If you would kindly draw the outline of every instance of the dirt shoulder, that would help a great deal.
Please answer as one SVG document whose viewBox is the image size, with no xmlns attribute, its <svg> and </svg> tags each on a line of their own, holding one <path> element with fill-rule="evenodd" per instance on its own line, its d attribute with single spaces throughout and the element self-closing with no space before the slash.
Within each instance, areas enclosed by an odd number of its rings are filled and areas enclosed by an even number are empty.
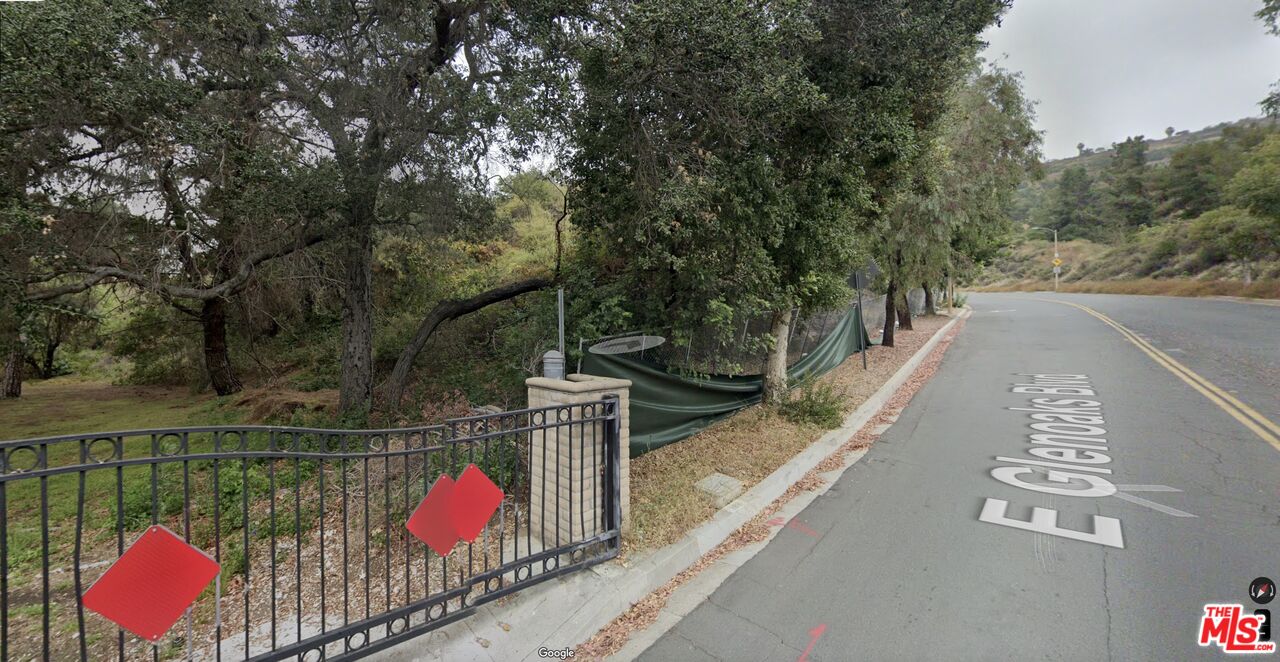
<svg viewBox="0 0 1280 662">
<path fill-rule="evenodd" d="M 771 523 L 769 519 L 785 505 L 803 493 L 823 489 L 831 478 L 823 475 L 846 467 L 849 453 L 870 446 L 878 437 L 877 431 L 893 421 L 937 369 L 951 341 L 957 336 L 964 324 L 962 319 L 932 350 L 876 414 L 861 429 L 770 504 L 708 553 L 595 633 L 590 639 L 577 647 L 575 659 L 602 660 L 622 649 L 632 635 L 653 625 L 674 593 L 700 573 L 730 553 L 769 538 Z M 916 320 L 915 331 L 897 331 L 897 346 L 893 348 L 876 347 L 869 355 L 868 370 L 862 371 L 860 357 L 854 355 L 839 368 L 825 376 L 826 380 L 846 395 L 849 413 L 874 393 L 949 320 L 943 316 Z M 755 407 L 718 426 L 740 430 L 735 424 L 741 425 L 768 416 Z M 809 428 L 810 433 L 800 450 L 821 436 L 822 431 Z M 710 430 L 675 446 L 682 446 L 707 435 Z M 803 435 L 798 431 L 788 442 Z M 633 489 L 635 489 L 635 471 L 633 462 Z M 714 452 L 714 448 L 705 447 L 701 450 Z"/>
<path fill-rule="evenodd" d="M 624 542 L 624 553 L 669 545 L 716 513 L 713 500 L 694 486 L 700 479 L 717 472 L 736 478 L 749 489 L 827 432 L 819 426 L 794 424 L 769 407 L 755 405 L 680 442 L 663 447 L 631 460 L 631 471 L 633 531 Z M 820 379 L 842 396 L 844 414 L 852 412 L 876 391 L 950 319 L 944 316 L 931 316 L 914 319 L 914 330 L 897 330 L 895 347 L 872 346 L 868 352 L 868 367 L 864 372 L 860 356 L 856 354 Z"/>
</svg>

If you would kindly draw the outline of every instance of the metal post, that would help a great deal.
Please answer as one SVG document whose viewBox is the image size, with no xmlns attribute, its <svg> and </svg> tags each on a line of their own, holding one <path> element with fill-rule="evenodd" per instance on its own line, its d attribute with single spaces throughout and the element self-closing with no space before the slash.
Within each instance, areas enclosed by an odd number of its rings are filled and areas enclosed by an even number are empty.
<svg viewBox="0 0 1280 662">
<path fill-rule="evenodd" d="M 617 394 L 612 393 L 602 396 L 608 405 L 613 414 L 604 421 L 605 431 L 605 449 L 608 466 L 606 474 L 607 487 L 606 492 L 611 501 L 608 510 L 608 528 L 618 532 L 618 537 L 613 540 L 613 545 L 616 549 L 620 544 L 622 521 L 620 449 L 620 400 Z"/>
<path fill-rule="evenodd" d="M 564 338 L 564 323 L 565 319 L 564 308 L 564 292 L 563 288 L 558 288 L 558 350 L 563 355 L 565 349 Z"/>
<path fill-rule="evenodd" d="M 1058 243 L 1058 233 L 1056 229 L 1053 230 L 1054 248 L 1054 257 L 1056 261 L 1059 258 Z M 1055 264 L 1054 273 L 1054 289 L 1055 293 L 1058 292 L 1060 267 Z"/>
<path fill-rule="evenodd" d="M 858 299 L 857 304 L 857 328 L 859 348 L 864 369 L 867 370 L 866 348 L 864 344 L 865 325 L 865 321 L 863 313 L 863 305 L 862 292 L 858 273 L 855 271 L 854 275 L 855 287 Z"/>
</svg>

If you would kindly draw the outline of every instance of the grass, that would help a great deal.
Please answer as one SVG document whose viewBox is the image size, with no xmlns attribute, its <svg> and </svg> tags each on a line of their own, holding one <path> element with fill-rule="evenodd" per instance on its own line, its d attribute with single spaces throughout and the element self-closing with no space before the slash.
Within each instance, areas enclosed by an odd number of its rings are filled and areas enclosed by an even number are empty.
<svg viewBox="0 0 1280 662">
<path fill-rule="evenodd" d="M 223 409 L 218 399 L 160 387 L 125 387 L 68 378 L 25 383 L 22 398 L 0 403 L 0 429 L 5 439 L 21 439 L 155 427 L 223 424 L 233 422 L 235 412 Z M 79 485 L 75 475 L 59 475 L 45 480 L 43 498 L 40 480 L 17 481 L 7 487 L 8 514 L 12 519 L 10 527 L 11 562 L 16 570 L 39 561 L 39 514 L 42 501 L 47 502 L 51 527 L 76 521 Z M 85 521 L 114 522 L 113 501 L 114 475 L 104 470 L 85 473 Z M 126 495 L 126 518 L 144 526 L 150 522 L 149 472 L 141 468 L 125 469 Z M 48 467 L 78 462 L 78 444 L 55 444 L 48 447 Z M 161 513 L 172 510 L 171 497 L 161 501 Z M 173 479 L 171 471 L 161 475 L 163 484 Z M 125 448 L 126 455 L 150 449 Z M 145 495 L 139 495 L 135 483 L 147 488 Z"/>
<path fill-rule="evenodd" d="M 1154 295 L 1190 297 L 1215 296 L 1229 296 L 1264 299 L 1280 299 L 1280 280 L 1260 280 L 1246 286 L 1242 281 L 1184 279 L 1147 279 L 1095 281 L 1072 281 L 1059 283 L 1060 292 Z M 1028 280 L 1016 282 L 996 284 L 972 288 L 977 291 L 1002 292 L 1025 291 L 1044 291 L 1053 289 L 1053 281 L 1041 280 Z"/>
<path fill-rule="evenodd" d="M 227 411 L 220 409 L 220 400 L 210 395 L 195 395 L 180 389 L 160 387 L 118 386 L 66 377 L 24 383 L 22 398 L 0 402 L 0 435 L 5 439 L 20 439 L 92 432 L 192 425 L 224 424 L 230 422 Z"/>
</svg>

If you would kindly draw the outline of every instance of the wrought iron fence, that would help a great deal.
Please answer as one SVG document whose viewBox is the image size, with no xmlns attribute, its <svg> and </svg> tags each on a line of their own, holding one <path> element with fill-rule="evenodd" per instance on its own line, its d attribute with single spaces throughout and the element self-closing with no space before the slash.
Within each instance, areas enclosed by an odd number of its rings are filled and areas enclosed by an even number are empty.
<svg viewBox="0 0 1280 662">
<path fill-rule="evenodd" d="M 541 581 L 615 557 L 619 542 L 619 415 L 616 397 L 593 402 L 455 419 L 430 427 L 377 430 L 339 430 L 254 426 L 141 430 L 0 442 L 0 659 L 325 659 L 361 657 L 463 617 L 479 605 Z M 137 637 L 85 607 L 82 596 L 144 530 L 162 524 L 218 562 L 221 572 L 174 627 L 156 643 Z M 456 476 L 473 463 L 502 490 L 503 499 L 479 536 L 441 556 L 408 533 L 405 521 L 441 475 Z"/>
</svg>

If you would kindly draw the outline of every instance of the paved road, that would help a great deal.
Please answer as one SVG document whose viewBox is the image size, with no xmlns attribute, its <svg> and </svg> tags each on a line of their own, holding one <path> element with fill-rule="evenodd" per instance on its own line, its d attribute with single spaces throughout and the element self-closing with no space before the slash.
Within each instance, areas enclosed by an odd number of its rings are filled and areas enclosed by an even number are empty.
<svg viewBox="0 0 1280 662">
<path fill-rule="evenodd" d="M 981 294 L 969 298 L 975 312 L 935 375 L 870 452 L 797 518 L 805 526 L 789 527 L 642 655 L 642 660 L 797 660 L 808 649 L 807 660 L 1174 660 L 1224 658 L 1221 649 L 1196 645 L 1205 603 L 1240 603 L 1253 610 L 1247 587 L 1257 575 L 1280 578 L 1280 450 L 1084 309 L 1032 297 L 1084 304 L 1149 340 L 1151 344 L 1272 421 L 1280 421 L 1280 308 L 1223 301 L 1096 295 Z M 1033 519 L 1033 507 L 1057 512 L 1039 511 L 1038 532 L 1017 527 Z M 1041 408 L 1082 409 L 1033 420 Z M 1015 392 L 1061 388 L 1058 394 Z M 1063 394 L 1082 387 L 1096 394 Z M 1280 615 L 1280 600 L 1268 606 Z"/>
</svg>

